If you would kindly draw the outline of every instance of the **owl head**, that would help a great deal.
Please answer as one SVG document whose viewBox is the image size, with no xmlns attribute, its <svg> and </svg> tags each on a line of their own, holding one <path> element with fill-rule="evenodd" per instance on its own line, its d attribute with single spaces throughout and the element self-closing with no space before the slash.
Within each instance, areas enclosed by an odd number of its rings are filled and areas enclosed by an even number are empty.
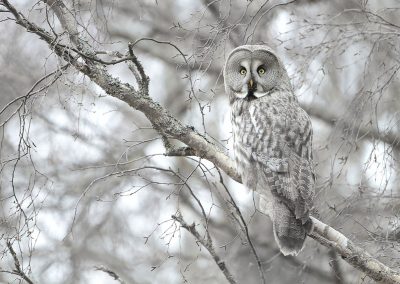
<svg viewBox="0 0 400 284">
<path fill-rule="evenodd" d="M 263 97 L 271 93 L 272 91 L 281 89 L 286 90 L 291 90 L 290 82 L 286 71 L 283 65 L 272 50 L 272 49 L 264 45 L 244 45 L 236 48 L 229 54 L 224 69 L 225 90 L 229 96 L 231 101 L 239 99 L 250 100 Z"/>
</svg>

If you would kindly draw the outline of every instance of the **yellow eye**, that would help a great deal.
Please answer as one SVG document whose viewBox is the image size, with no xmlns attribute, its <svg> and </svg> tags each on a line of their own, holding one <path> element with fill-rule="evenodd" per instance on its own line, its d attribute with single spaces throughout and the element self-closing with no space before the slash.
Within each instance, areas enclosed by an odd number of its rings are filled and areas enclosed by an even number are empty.
<svg viewBox="0 0 400 284">
<path fill-rule="evenodd" d="M 265 69 L 261 67 L 258 69 L 258 73 L 261 75 L 265 74 Z"/>
<path fill-rule="evenodd" d="M 247 71 L 243 66 L 240 70 L 240 74 L 242 75 L 246 75 Z"/>
</svg>

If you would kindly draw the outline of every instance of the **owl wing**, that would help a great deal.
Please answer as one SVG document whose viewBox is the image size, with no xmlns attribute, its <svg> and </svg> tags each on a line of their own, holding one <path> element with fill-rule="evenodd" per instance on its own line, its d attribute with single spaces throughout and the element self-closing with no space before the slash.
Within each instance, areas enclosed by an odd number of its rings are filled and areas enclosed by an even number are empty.
<svg viewBox="0 0 400 284">
<path fill-rule="evenodd" d="M 294 153 L 288 158 L 284 158 L 280 159 L 276 158 L 267 158 L 267 161 L 264 157 L 253 153 L 253 159 L 261 164 L 260 169 L 264 176 L 265 181 L 271 191 L 272 195 L 280 199 L 294 214 L 296 218 L 301 220 L 303 224 L 309 219 L 309 211 L 312 206 L 313 194 L 314 178 L 309 161 L 302 159 Z"/>
<path fill-rule="evenodd" d="M 313 205 L 314 187 L 314 176 L 313 171 L 311 146 L 312 134 L 312 128 L 310 119 L 306 112 L 295 104 L 295 109 L 291 108 L 282 108 L 283 111 L 276 114 L 274 121 L 278 121 L 281 127 L 276 126 L 278 125 L 262 126 L 263 120 L 260 115 L 257 115 L 257 111 L 250 111 L 251 120 L 257 132 L 269 131 L 273 131 L 269 138 L 270 141 L 262 141 L 270 146 L 265 145 L 264 150 L 260 151 L 253 149 L 251 158 L 257 163 L 259 170 L 263 172 L 259 174 L 267 184 L 273 195 L 286 205 L 296 218 L 300 220 L 304 224 L 309 219 L 309 211 Z M 283 125 L 286 129 L 281 129 Z M 268 135 L 263 135 L 263 137 L 268 137 Z M 263 108 L 262 104 L 258 107 Z"/>
</svg>

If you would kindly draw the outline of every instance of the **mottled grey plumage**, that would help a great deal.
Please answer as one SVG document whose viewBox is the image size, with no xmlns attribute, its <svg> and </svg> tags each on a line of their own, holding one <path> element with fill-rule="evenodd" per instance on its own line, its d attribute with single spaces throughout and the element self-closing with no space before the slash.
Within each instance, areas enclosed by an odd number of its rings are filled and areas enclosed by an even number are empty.
<svg viewBox="0 0 400 284">
<path fill-rule="evenodd" d="M 260 194 L 259 209 L 270 216 L 272 220 L 275 238 L 281 250 L 284 255 L 295 255 L 303 248 L 306 234 L 309 229 L 309 212 L 312 206 L 314 191 L 314 180 L 312 160 L 312 128 L 309 116 L 299 105 L 293 91 L 286 71 L 283 65 L 270 48 L 262 45 L 245 45 L 234 49 L 230 54 L 224 67 L 225 90 L 229 96 L 232 112 L 234 155 L 238 170 L 245 185 Z"/>
</svg>

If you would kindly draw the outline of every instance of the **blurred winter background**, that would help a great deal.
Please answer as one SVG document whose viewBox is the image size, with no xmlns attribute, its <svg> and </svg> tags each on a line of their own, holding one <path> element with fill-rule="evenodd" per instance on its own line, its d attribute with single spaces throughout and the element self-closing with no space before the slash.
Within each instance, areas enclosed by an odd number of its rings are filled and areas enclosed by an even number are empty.
<svg viewBox="0 0 400 284">
<path fill-rule="evenodd" d="M 88 79 L 70 68 L 55 83 L 47 79 L 47 87 L 28 97 L 24 97 L 38 80 L 64 64 L 38 36 L 27 32 L 12 21 L 9 13 L 1 12 L 0 20 L 0 283 L 20 283 L 16 276 L 9 273 L 15 266 L 5 242 L 11 241 L 26 272 L 35 283 L 112 283 L 113 278 L 96 268 L 102 267 L 112 270 L 128 283 L 226 283 L 224 276 L 206 250 L 170 216 L 180 212 L 188 224 L 194 223 L 202 235 L 208 228 L 217 251 L 240 283 L 261 283 L 256 261 L 243 231 L 235 220 L 229 200 L 218 173 L 210 162 L 193 157 L 167 157 L 160 137 L 145 117 L 122 102 L 110 97 Z M 314 151 L 317 180 L 315 215 L 341 232 L 389 266 L 398 268 L 400 261 L 400 197 L 399 180 L 400 128 L 400 82 L 398 76 L 400 65 L 400 3 L 396 1 L 310 1 L 179 0 L 76 0 L 66 4 L 75 12 L 83 37 L 98 49 L 126 52 L 127 44 L 144 37 L 173 43 L 187 56 L 188 65 L 173 46 L 142 40 L 133 48 L 150 79 L 150 95 L 178 119 L 194 127 L 231 155 L 231 135 L 229 105 L 223 89 L 222 67 L 228 53 L 236 46 L 247 43 L 264 43 L 273 47 L 286 65 L 301 104 L 310 113 L 314 129 Z M 252 193 L 223 174 L 224 183 L 239 206 L 248 226 L 250 237 L 259 255 L 268 283 L 372 283 L 369 279 L 310 238 L 303 252 L 298 257 L 282 257 L 273 239 L 271 224 L 267 217 L 255 212 Z M 42 1 L 10 1 L 32 21 L 49 31 L 62 32 L 58 20 Z M 136 84 L 125 63 L 107 67 L 111 73 L 125 82 Z M 207 216 L 206 221 L 195 198 L 201 202 Z"/>
</svg>

